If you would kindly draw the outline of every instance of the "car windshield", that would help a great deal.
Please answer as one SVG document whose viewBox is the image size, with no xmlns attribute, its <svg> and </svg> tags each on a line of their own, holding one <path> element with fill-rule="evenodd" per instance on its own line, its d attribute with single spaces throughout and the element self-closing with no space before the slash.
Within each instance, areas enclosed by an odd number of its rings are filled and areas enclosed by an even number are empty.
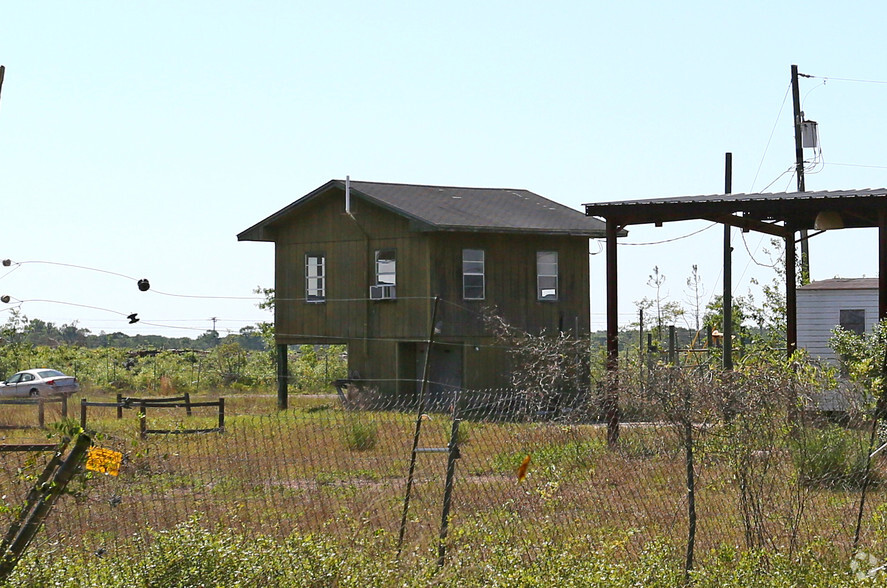
<svg viewBox="0 0 887 588">
<path fill-rule="evenodd" d="M 63 373 L 56 370 L 41 370 L 37 372 L 41 378 L 47 378 L 63 376 Z"/>
</svg>

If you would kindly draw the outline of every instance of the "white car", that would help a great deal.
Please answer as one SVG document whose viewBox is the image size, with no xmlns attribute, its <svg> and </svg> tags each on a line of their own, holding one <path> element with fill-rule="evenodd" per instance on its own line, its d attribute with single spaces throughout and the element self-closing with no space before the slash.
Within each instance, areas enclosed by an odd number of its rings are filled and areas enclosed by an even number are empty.
<svg viewBox="0 0 887 588">
<path fill-rule="evenodd" d="M 57 370 L 49 369 L 32 369 L 16 373 L 5 381 L 0 382 L 0 396 L 27 397 L 45 396 L 55 394 L 71 395 L 79 391 L 79 383 L 75 377 L 68 376 Z"/>
</svg>

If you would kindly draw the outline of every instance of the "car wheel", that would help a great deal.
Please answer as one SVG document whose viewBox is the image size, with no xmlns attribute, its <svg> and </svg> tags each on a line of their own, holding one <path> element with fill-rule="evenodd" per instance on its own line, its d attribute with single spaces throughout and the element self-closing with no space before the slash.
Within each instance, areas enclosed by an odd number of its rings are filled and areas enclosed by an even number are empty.
<svg viewBox="0 0 887 588">
<path fill-rule="evenodd" d="M 29 392 L 29 396 L 32 397 L 38 397 L 39 395 L 39 390 L 35 388 L 36 389 L 31 389 Z"/>
</svg>

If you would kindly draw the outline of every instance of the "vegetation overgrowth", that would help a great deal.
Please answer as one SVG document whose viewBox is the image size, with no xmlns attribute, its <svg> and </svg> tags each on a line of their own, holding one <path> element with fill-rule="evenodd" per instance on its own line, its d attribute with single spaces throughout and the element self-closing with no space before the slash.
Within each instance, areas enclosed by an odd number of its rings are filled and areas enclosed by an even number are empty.
<svg viewBox="0 0 887 588">
<path fill-rule="evenodd" d="M 627 563 L 619 557 L 619 540 L 600 543 L 578 541 L 541 546 L 537 557 L 529 562 L 507 537 L 486 537 L 489 548 L 481 562 L 473 552 L 460 552 L 438 569 L 434 552 L 412 553 L 398 560 L 393 553 L 394 538 L 383 533 L 354 535 L 347 543 L 324 534 L 294 534 L 283 539 L 267 536 L 244 536 L 223 527 L 209 530 L 191 519 L 166 532 L 149 532 L 150 542 L 134 541 L 131 553 L 108 556 L 94 553 L 66 554 L 32 552 L 18 567 L 7 584 L 8 588 L 53 586 L 67 588 L 81 587 L 130 588 L 149 586 L 180 587 L 216 586 L 241 587 L 258 585 L 270 587 L 417 587 L 436 586 L 540 587 L 560 586 L 624 588 L 632 587 L 669 588 L 691 585 L 700 588 L 760 588 L 876 586 L 878 578 L 866 575 L 867 570 L 854 573 L 848 565 L 824 562 L 811 553 L 802 553 L 793 558 L 761 552 L 739 552 L 729 547 L 707 553 L 703 564 L 690 575 L 689 582 L 668 547 L 654 541 L 646 545 L 635 561 Z M 485 529 L 475 528 L 462 533 L 486 533 Z"/>
<path fill-rule="evenodd" d="M 397 560 L 395 544 L 414 415 L 407 410 L 352 411 L 331 397 L 297 399 L 288 411 L 271 416 L 275 399 L 243 394 L 231 397 L 229 427 L 225 435 L 138 437 L 138 420 L 133 410 L 117 421 L 113 407 L 90 412 L 89 425 L 99 445 L 123 451 L 124 465 L 119 478 L 90 475 L 79 478 L 61 507 L 61 519 L 50 525 L 11 580 L 10 586 L 235 586 L 255 583 L 272 586 L 475 586 L 571 586 L 682 586 L 688 577 L 698 586 L 804 586 L 867 585 L 850 572 L 852 523 L 858 494 L 855 480 L 846 477 L 846 463 L 855 463 L 866 441 L 864 431 L 790 418 L 777 401 L 781 375 L 759 371 L 728 384 L 746 391 L 728 421 L 714 420 L 693 430 L 700 530 L 693 566 L 687 571 L 682 561 L 687 526 L 681 511 L 686 505 L 681 416 L 672 400 L 689 398 L 697 411 L 706 406 L 695 387 L 690 396 L 675 394 L 690 382 L 657 371 L 644 377 L 657 388 L 634 398 L 653 419 L 624 428 L 617 448 L 609 448 L 604 428 L 581 419 L 546 422 L 476 419 L 463 429 L 447 562 L 438 570 L 434 553 L 442 470 L 421 464 L 408 524 L 407 553 Z M 887 511 L 882 488 L 875 483 L 866 524 L 865 549 L 880 554 L 887 537 Z M 424 418 L 423 446 L 446 446 L 451 423 L 444 413 Z M 160 414 L 149 413 L 150 422 L 173 429 L 211 418 L 208 414 Z M 76 431 L 77 422 L 59 421 L 46 432 L 53 440 Z M 527 454 L 533 459 L 526 480 L 516 482 L 515 471 Z M 715 380 L 701 378 L 717 398 L 724 391 Z M 770 409 L 748 413 L 741 409 L 750 404 L 760 409 L 767 400 Z M 25 431 L 5 434 L 11 440 L 35 436 Z M 14 510 L 13 493 L 7 489 L 6 510 Z M 863 561 L 860 574 L 877 566 Z M 813 458 L 820 453 L 828 454 L 823 464 Z"/>
</svg>

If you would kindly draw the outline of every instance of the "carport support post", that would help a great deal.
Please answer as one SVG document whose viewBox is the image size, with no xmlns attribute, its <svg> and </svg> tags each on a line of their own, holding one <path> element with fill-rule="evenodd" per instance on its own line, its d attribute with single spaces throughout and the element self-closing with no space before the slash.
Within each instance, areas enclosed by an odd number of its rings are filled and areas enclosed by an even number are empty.
<svg viewBox="0 0 887 588">
<path fill-rule="evenodd" d="M 277 405 L 279 410 L 284 410 L 288 408 L 288 346 L 285 344 L 277 344 Z"/>
<path fill-rule="evenodd" d="M 879 274 L 879 298 L 878 315 L 879 321 L 887 318 L 887 211 L 879 210 L 878 215 L 878 250 L 879 256 L 878 260 Z"/>
<path fill-rule="evenodd" d="M 797 278 L 796 275 L 796 250 L 795 233 L 794 228 L 790 227 L 785 240 L 786 309 L 786 324 L 787 330 L 786 335 L 787 357 L 791 357 L 797 347 L 797 314 L 796 291 Z"/>
<path fill-rule="evenodd" d="M 606 283 L 607 347 L 607 388 L 605 400 L 605 415 L 607 422 L 607 436 L 608 444 L 612 447 L 617 443 L 619 434 L 618 375 L 618 319 L 617 256 L 617 235 L 619 228 L 613 219 L 606 218 Z"/>
<path fill-rule="evenodd" d="M 733 326 L 732 306 L 732 256 L 731 233 L 732 227 L 728 224 L 724 224 L 723 279 L 722 311 L 723 317 L 723 366 L 725 370 L 733 370 L 732 344 Z M 728 152 L 725 155 L 725 194 L 730 194 L 732 190 L 732 153 Z"/>
</svg>

